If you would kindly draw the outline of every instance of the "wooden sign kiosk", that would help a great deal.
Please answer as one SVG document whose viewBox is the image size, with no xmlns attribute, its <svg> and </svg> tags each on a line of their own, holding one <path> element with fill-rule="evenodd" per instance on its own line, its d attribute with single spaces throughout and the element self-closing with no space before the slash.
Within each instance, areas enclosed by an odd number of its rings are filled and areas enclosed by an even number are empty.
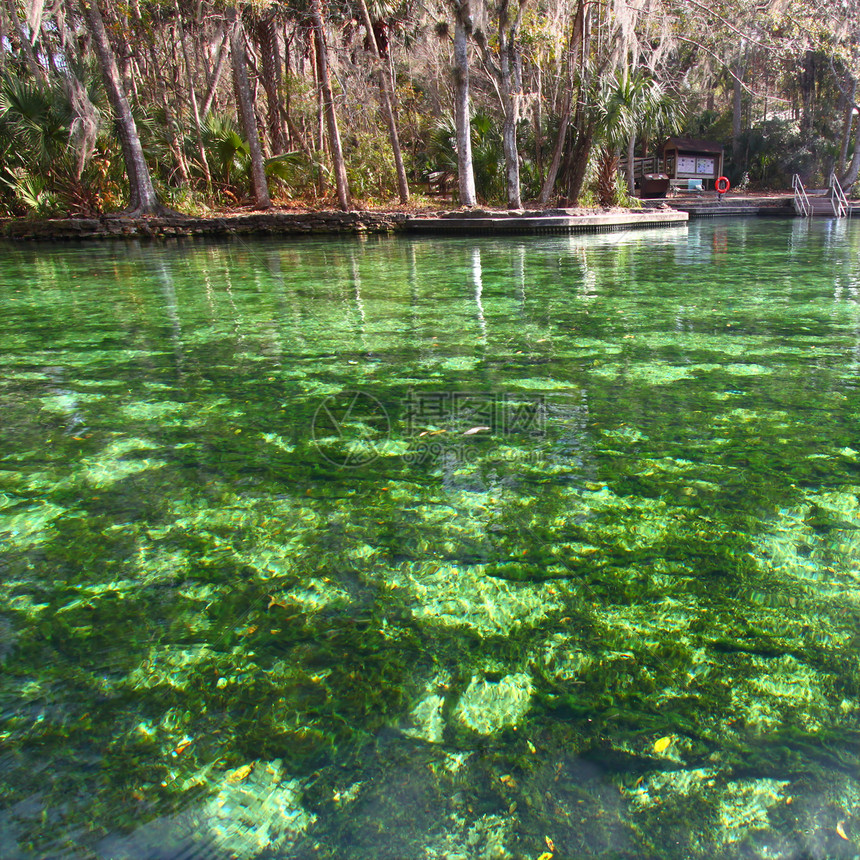
<svg viewBox="0 0 860 860">
<path fill-rule="evenodd" d="M 667 139 L 662 148 L 662 156 L 663 172 L 669 176 L 671 186 L 677 188 L 692 189 L 698 187 L 704 189 L 713 188 L 717 178 L 723 174 L 723 146 L 716 142 L 676 137 Z"/>
</svg>

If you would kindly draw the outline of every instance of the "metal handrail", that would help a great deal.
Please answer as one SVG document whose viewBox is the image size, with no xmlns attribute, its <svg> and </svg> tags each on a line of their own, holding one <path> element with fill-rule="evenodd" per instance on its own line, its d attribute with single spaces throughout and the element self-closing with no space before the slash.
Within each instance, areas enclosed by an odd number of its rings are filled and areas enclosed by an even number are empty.
<svg viewBox="0 0 860 860">
<path fill-rule="evenodd" d="M 829 185 L 831 189 L 831 200 L 836 218 L 850 217 L 851 209 L 848 203 L 847 198 L 835 173 L 831 173 L 830 178 Z"/>
<path fill-rule="evenodd" d="M 794 194 L 794 205 L 797 212 L 805 217 L 810 217 L 812 213 L 812 207 L 805 189 L 799 175 L 795 174 L 792 180 L 792 186 Z"/>
</svg>

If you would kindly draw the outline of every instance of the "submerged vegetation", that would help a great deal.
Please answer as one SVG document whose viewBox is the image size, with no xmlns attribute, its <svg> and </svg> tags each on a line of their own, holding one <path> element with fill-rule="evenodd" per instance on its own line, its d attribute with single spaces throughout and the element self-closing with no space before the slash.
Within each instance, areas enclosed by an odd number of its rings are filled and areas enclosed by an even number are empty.
<svg viewBox="0 0 860 860">
<path fill-rule="evenodd" d="M 649 155 L 669 131 L 713 139 L 727 145 L 726 174 L 744 188 L 787 188 L 795 172 L 808 183 L 824 183 L 834 170 L 850 188 L 860 173 L 857 90 L 860 73 L 860 13 L 853 3 L 768 0 L 758 5 L 666 0 L 597 3 L 592 0 L 437 0 L 427 3 L 350 0 L 288 4 L 267 2 L 151 2 L 4 0 L 0 5 L 0 212 L 11 215 L 93 214 L 128 206 L 140 214 L 168 207 L 192 212 L 241 205 L 392 205 L 427 205 L 432 197 L 519 207 L 524 200 L 549 205 L 626 203 L 630 189 L 615 178 L 617 158 Z"/>
<path fill-rule="evenodd" d="M 625 858 L 854 857 L 860 835 L 860 608 L 857 601 L 860 495 L 857 436 L 858 224 L 797 220 L 789 225 L 751 220 L 636 233 L 508 241 L 458 240 L 150 245 L 119 256 L 108 246 L 9 249 L 0 262 L 4 327 L 0 337 L 4 431 L 0 438 L 0 738 L 0 831 L 7 857 L 397 858 L 621 857 Z"/>
</svg>

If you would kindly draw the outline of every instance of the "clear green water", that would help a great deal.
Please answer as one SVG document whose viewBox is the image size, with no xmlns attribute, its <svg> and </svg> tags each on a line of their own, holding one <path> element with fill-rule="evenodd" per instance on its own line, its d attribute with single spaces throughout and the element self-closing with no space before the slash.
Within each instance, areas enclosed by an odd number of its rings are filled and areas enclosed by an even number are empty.
<svg viewBox="0 0 860 860">
<path fill-rule="evenodd" d="M 0 842 L 3 858 L 536 858 L 553 846 L 555 857 L 852 857 L 860 853 L 860 389 L 860 223 L 742 221 L 592 237 L 20 246 L 0 248 L 0 541 Z"/>
</svg>

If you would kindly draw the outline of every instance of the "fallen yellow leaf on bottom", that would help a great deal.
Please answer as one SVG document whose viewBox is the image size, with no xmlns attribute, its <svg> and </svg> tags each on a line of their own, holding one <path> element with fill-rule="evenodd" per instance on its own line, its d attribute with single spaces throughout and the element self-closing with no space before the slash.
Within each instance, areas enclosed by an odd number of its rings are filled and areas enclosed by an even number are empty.
<svg viewBox="0 0 860 860">
<path fill-rule="evenodd" d="M 249 775 L 253 768 L 253 764 L 247 764 L 228 773 L 227 777 L 227 781 L 232 783 L 234 782 L 238 782 L 244 779 Z"/>
<path fill-rule="evenodd" d="M 553 856 L 554 855 L 550 852 L 544 852 L 536 859 L 539 860 L 552 860 Z"/>
<path fill-rule="evenodd" d="M 667 736 L 659 739 L 654 743 L 654 750 L 658 753 L 662 753 L 669 747 L 672 742 L 672 738 Z"/>
<path fill-rule="evenodd" d="M 842 838 L 847 841 L 850 841 L 848 836 L 846 834 L 844 828 L 844 822 L 841 821 L 836 824 L 836 833 Z"/>
</svg>

